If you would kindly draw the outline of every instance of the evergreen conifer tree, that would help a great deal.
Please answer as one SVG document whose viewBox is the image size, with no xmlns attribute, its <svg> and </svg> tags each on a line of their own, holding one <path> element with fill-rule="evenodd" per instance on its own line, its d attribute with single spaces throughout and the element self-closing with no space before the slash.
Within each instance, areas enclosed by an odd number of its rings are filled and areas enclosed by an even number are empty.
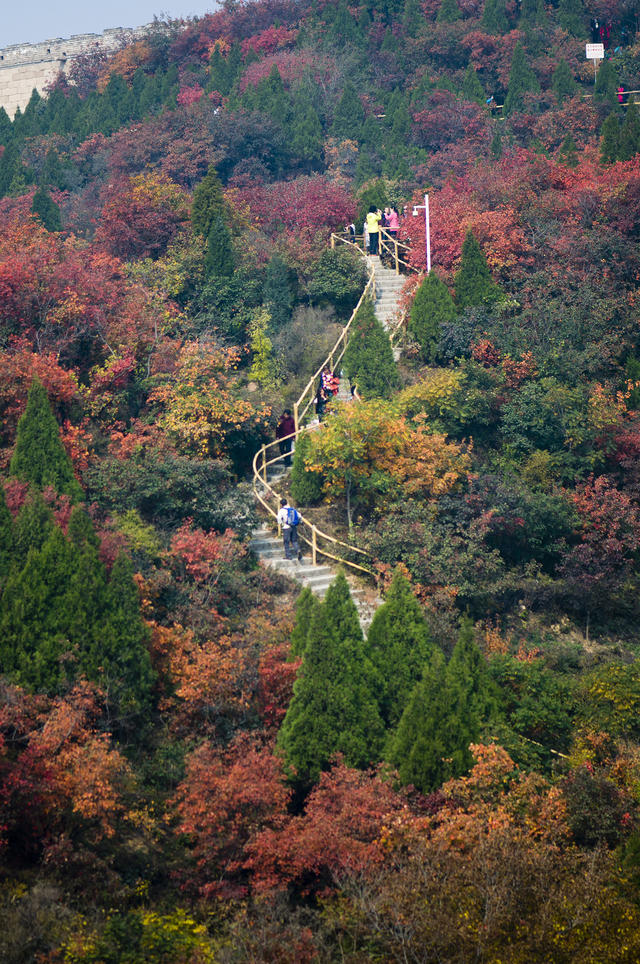
<svg viewBox="0 0 640 964">
<path fill-rule="evenodd" d="M 503 152 L 501 130 L 501 122 L 499 121 L 495 123 L 494 132 L 491 143 L 490 148 L 492 156 L 497 159 L 501 159 Z"/>
<path fill-rule="evenodd" d="M 361 139 L 365 116 L 361 100 L 352 82 L 348 79 L 344 86 L 342 95 L 336 106 L 331 131 L 331 135 L 339 139 L 350 139 L 357 140 Z"/>
<path fill-rule="evenodd" d="M 406 785 L 411 784 L 424 793 L 434 790 L 452 775 L 448 760 L 450 750 L 451 710 L 446 682 L 446 669 L 444 657 L 439 650 L 434 649 L 421 678 L 411 691 L 397 729 L 390 737 L 386 760 L 397 768 L 401 782 Z"/>
<path fill-rule="evenodd" d="M 506 117 L 515 111 L 523 110 L 524 105 L 524 95 L 528 92 L 538 92 L 540 88 L 536 75 L 527 63 L 525 52 L 522 44 L 519 40 L 514 49 L 508 83 L 508 89 L 504 103 L 503 112 Z"/>
<path fill-rule="evenodd" d="M 26 409 L 18 424 L 15 448 L 10 464 L 10 474 L 23 481 L 31 482 L 41 488 L 51 485 L 59 493 L 68 495 L 74 502 L 82 499 L 82 489 L 74 476 L 72 463 L 63 446 L 58 425 L 51 409 L 45 389 L 39 379 L 34 378 L 29 391 Z"/>
<path fill-rule="evenodd" d="M 194 190 L 191 214 L 191 220 L 194 233 L 207 239 L 217 219 L 226 220 L 226 207 L 223 194 L 223 187 L 212 164 L 206 175 Z"/>
<path fill-rule="evenodd" d="M 271 258 L 266 268 L 263 298 L 271 317 L 271 326 L 274 331 L 278 331 L 290 321 L 293 303 L 293 297 L 290 284 L 290 269 L 280 254 L 276 252 Z"/>
<path fill-rule="evenodd" d="M 65 177 L 63 168 L 61 164 L 58 152 L 52 147 L 47 153 L 42 171 L 41 181 L 43 186 L 61 189 L 65 186 Z"/>
<path fill-rule="evenodd" d="M 520 21 L 523 26 L 543 26 L 546 19 L 546 14 L 544 0 L 521 0 L 520 9 Z"/>
<path fill-rule="evenodd" d="M 371 300 L 367 298 L 362 303 L 352 324 L 352 330 L 343 360 L 344 368 L 352 382 L 356 384 L 360 395 L 364 398 L 378 397 L 389 398 L 399 383 L 399 377 L 389 337 L 375 313 Z"/>
<path fill-rule="evenodd" d="M 14 557 L 14 544 L 15 538 L 13 518 L 7 505 L 4 486 L 0 485 L 0 590 L 3 589 Z"/>
<path fill-rule="evenodd" d="M 311 436 L 306 431 L 298 436 L 293 457 L 290 479 L 292 497 L 295 503 L 303 505 L 311 505 L 320 501 L 322 494 L 322 477 L 319 472 L 311 471 L 306 468 L 305 461 L 309 457 L 311 450 Z"/>
<path fill-rule="evenodd" d="M 37 550 L 41 549 L 51 533 L 54 525 L 52 512 L 45 503 L 40 490 L 33 484 L 29 489 L 27 496 L 16 517 L 13 533 L 13 544 L 12 569 L 20 569 L 25 565 L 29 551 L 33 549 Z"/>
<path fill-rule="evenodd" d="M 205 259 L 205 268 L 208 276 L 221 277 L 230 277 L 234 270 L 234 256 L 230 233 L 222 217 L 217 217 L 214 221 L 207 239 L 207 249 Z"/>
<path fill-rule="evenodd" d="M 323 145 L 323 132 L 319 117 L 307 93 L 302 92 L 293 97 L 288 135 L 288 147 L 291 155 L 302 160 L 307 167 L 312 168 L 316 167 L 322 159 Z"/>
<path fill-rule="evenodd" d="M 256 105 L 257 109 L 269 114 L 277 120 L 281 122 L 285 120 L 289 112 L 289 99 L 284 87 L 281 75 L 277 67 L 274 63 L 268 76 L 259 82 L 256 88 Z"/>
<path fill-rule="evenodd" d="M 630 96 L 624 120 L 621 126 L 620 131 L 618 154 L 618 159 L 624 161 L 629 160 L 637 154 L 640 150 L 640 115 L 632 94 Z"/>
<path fill-rule="evenodd" d="M 456 307 L 447 287 L 432 270 L 424 279 L 417 292 L 411 308 L 409 320 L 409 330 L 419 343 L 423 360 L 432 363 L 436 360 L 438 347 L 441 336 L 441 325 L 454 322 L 456 315 Z"/>
<path fill-rule="evenodd" d="M 505 6 L 505 0 L 486 0 L 481 23 L 482 29 L 487 33 L 493 35 L 498 35 L 507 33 L 510 29 Z"/>
<path fill-rule="evenodd" d="M 604 59 L 600 65 L 598 71 L 594 89 L 594 95 L 595 99 L 607 104 L 612 108 L 618 108 L 619 104 L 618 100 L 617 91 L 619 84 L 618 78 L 614 66 L 610 60 Z"/>
<path fill-rule="evenodd" d="M 571 98 L 575 93 L 577 89 L 577 85 L 572 73 L 566 61 L 561 58 L 555 69 L 552 78 L 552 87 L 558 104 L 562 104 L 567 99 Z"/>
<path fill-rule="evenodd" d="M 486 100 L 486 95 L 476 71 L 472 63 L 469 63 L 466 70 L 462 85 L 462 92 L 465 99 L 480 104 L 484 104 Z"/>
<path fill-rule="evenodd" d="M 620 143 L 620 126 L 618 118 L 615 113 L 610 113 L 601 126 L 600 154 L 601 162 L 610 164 L 614 163 L 618 158 Z"/>
<path fill-rule="evenodd" d="M 402 19 L 403 28 L 407 36 L 411 37 L 415 37 L 420 27 L 424 20 L 422 9 L 418 0 L 404 0 L 404 5 Z"/>
<path fill-rule="evenodd" d="M 585 11 L 583 0 L 559 0 L 558 9 L 558 20 L 560 24 L 571 36 L 579 38 L 585 35 Z"/>
<path fill-rule="evenodd" d="M 60 209 L 50 196 L 45 187 L 38 188 L 33 197 L 31 210 L 33 215 L 37 218 L 48 231 L 57 232 L 62 230 L 62 223 Z"/>
<path fill-rule="evenodd" d="M 340 572 L 323 600 L 313 611 L 302 665 L 294 686 L 293 696 L 278 736 L 278 743 L 284 754 L 287 768 L 304 787 L 314 782 L 336 753 L 343 753 L 348 766 L 365 767 L 378 759 L 382 740 L 383 730 L 372 688 L 372 669 L 366 657 L 357 611 L 351 598 L 344 574 Z"/>
<path fill-rule="evenodd" d="M 359 24 L 353 17 L 345 0 L 340 0 L 336 7 L 333 22 L 331 26 L 330 33 L 331 38 L 341 46 L 346 45 L 362 45 L 365 39 Z"/>
<path fill-rule="evenodd" d="M 320 604 L 319 600 L 308 586 L 304 587 L 296 603 L 296 619 L 293 631 L 291 637 L 291 652 L 293 656 L 303 656 L 306 647 L 311 623 L 317 608 Z"/>
<path fill-rule="evenodd" d="M 396 727 L 404 710 L 409 695 L 421 678 L 433 648 L 424 616 L 407 579 L 398 568 L 395 573 L 383 605 L 377 609 L 367 635 L 367 652 L 376 672 L 376 689 L 381 717 L 386 727 Z"/>
<path fill-rule="evenodd" d="M 13 136 L 13 126 L 4 107 L 0 107 L 0 144 L 7 145 Z"/>
<path fill-rule="evenodd" d="M 460 12 L 456 0 L 441 0 L 441 4 L 436 19 L 438 23 L 452 23 L 460 19 Z"/>
<path fill-rule="evenodd" d="M 455 276 L 454 282 L 455 288 L 455 302 L 459 310 L 473 306 L 478 306 L 496 301 L 500 294 L 499 288 L 493 281 L 484 255 L 470 228 L 463 243 L 461 265 Z"/>
<path fill-rule="evenodd" d="M 573 136 L 569 132 L 564 139 L 559 149 L 559 156 L 562 163 L 571 168 L 575 168 L 578 164 L 577 147 Z"/>
</svg>

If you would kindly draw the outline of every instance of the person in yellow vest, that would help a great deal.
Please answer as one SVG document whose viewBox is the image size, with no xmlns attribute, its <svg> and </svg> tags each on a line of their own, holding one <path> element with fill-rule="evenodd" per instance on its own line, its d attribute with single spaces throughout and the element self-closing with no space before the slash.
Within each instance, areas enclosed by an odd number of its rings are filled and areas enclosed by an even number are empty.
<svg viewBox="0 0 640 964">
<path fill-rule="evenodd" d="M 371 206 L 367 215 L 366 220 L 369 237 L 369 251 L 371 255 L 378 255 L 378 250 L 379 228 L 381 217 L 381 212 L 375 206 Z"/>
</svg>

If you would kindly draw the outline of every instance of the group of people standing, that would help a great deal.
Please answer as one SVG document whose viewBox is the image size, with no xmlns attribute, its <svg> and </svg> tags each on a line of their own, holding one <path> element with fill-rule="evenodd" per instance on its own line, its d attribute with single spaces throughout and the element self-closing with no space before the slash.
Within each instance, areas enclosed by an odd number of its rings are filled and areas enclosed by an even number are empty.
<svg viewBox="0 0 640 964">
<path fill-rule="evenodd" d="M 381 230 L 391 238 L 395 240 L 400 226 L 398 210 L 394 207 L 387 207 L 382 211 L 372 204 L 367 214 L 363 226 L 363 230 L 365 249 L 372 255 L 377 255 L 379 251 L 379 239 Z"/>
</svg>

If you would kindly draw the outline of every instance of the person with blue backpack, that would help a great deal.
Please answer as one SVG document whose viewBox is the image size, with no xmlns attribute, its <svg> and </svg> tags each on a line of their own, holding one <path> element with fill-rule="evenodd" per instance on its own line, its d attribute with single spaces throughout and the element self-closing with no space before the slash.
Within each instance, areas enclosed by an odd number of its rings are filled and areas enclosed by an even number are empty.
<svg viewBox="0 0 640 964">
<path fill-rule="evenodd" d="M 297 558 L 300 562 L 302 555 L 298 539 L 297 527 L 301 519 L 300 515 L 294 507 L 290 506 L 285 498 L 280 499 L 280 507 L 277 517 L 278 524 L 282 532 L 285 556 L 286 559 Z"/>
</svg>

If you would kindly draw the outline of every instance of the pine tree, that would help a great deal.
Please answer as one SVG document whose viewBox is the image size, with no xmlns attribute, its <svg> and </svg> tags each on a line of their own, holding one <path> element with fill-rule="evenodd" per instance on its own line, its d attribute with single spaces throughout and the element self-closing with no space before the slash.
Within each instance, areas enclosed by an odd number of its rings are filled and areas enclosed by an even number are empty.
<svg viewBox="0 0 640 964">
<path fill-rule="evenodd" d="M 501 159 L 503 152 L 501 130 L 501 122 L 499 121 L 495 123 L 494 132 L 491 143 L 490 148 L 492 156 L 497 159 Z"/>
<path fill-rule="evenodd" d="M 65 179 L 64 170 L 61 164 L 58 152 L 53 148 L 48 150 L 42 170 L 41 182 L 44 187 L 63 189 L 65 185 Z"/>
<path fill-rule="evenodd" d="M 267 307 L 271 318 L 271 326 L 274 331 L 278 331 L 290 321 L 293 303 L 293 296 L 290 284 L 290 269 L 280 254 L 276 252 L 271 258 L 266 269 L 263 297 L 264 303 Z"/>
<path fill-rule="evenodd" d="M 208 277 L 232 277 L 234 270 L 234 256 L 230 233 L 222 217 L 217 217 L 214 221 L 207 239 L 207 248 L 205 258 L 205 269 Z"/>
<path fill-rule="evenodd" d="M 397 768 L 401 782 L 405 785 L 410 784 L 425 794 L 436 789 L 453 774 L 448 763 L 452 714 L 446 684 L 446 669 L 444 657 L 439 650 L 435 649 L 424 670 L 422 678 L 415 686 L 411 692 L 397 728 L 391 736 L 387 753 L 387 761 Z"/>
<path fill-rule="evenodd" d="M 191 220 L 194 233 L 208 239 L 217 218 L 226 221 L 227 215 L 222 186 L 215 169 L 211 164 L 205 177 L 194 189 L 191 213 Z"/>
<path fill-rule="evenodd" d="M 438 347 L 440 342 L 442 325 L 454 322 L 456 318 L 456 307 L 447 287 L 432 270 L 424 279 L 417 292 L 411 308 L 409 320 L 409 330 L 419 343 L 423 360 L 432 363 L 436 360 Z"/>
<path fill-rule="evenodd" d="M 472 63 L 469 63 L 466 70 L 462 85 L 462 93 L 465 99 L 480 104 L 484 104 L 486 100 L 486 94 L 483 88 L 477 73 Z"/>
<path fill-rule="evenodd" d="M 419 0 L 404 0 L 404 6 L 402 20 L 403 27 L 406 35 L 410 37 L 415 37 L 420 27 L 424 21 L 424 17 L 422 11 Z"/>
<path fill-rule="evenodd" d="M 578 166 L 577 146 L 573 137 L 569 132 L 564 139 L 558 151 L 561 162 L 567 167 L 574 168 Z"/>
<path fill-rule="evenodd" d="M 126 726 L 130 719 L 145 711 L 151 700 L 154 677 L 148 647 L 148 631 L 141 616 L 139 592 L 133 577 L 132 563 L 124 553 L 120 553 L 114 563 L 105 594 L 105 622 L 101 632 L 101 638 L 89 656 L 88 665 L 108 693 L 120 726 Z"/>
<path fill-rule="evenodd" d="M 400 382 L 389 337 L 375 313 L 371 300 L 367 298 L 362 303 L 352 324 L 351 334 L 343 360 L 344 369 L 352 383 L 356 383 L 359 394 L 364 398 L 378 397 L 389 398 Z"/>
<path fill-rule="evenodd" d="M 11 561 L 11 569 L 21 569 L 25 564 L 30 550 L 40 550 L 53 530 L 54 525 L 52 512 L 45 503 L 40 490 L 32 484 L 15 521 L 13 533 L 13 553 Z"/>
<path fill-rule="evenodd" d="M 619 82 L 614 66 L 610 60 L 605 59 L 601 63 L 598 70 L 594 90 L 594 95 L 595 99 L 607 104 L 612 108 L 618 108 L 619 105 L 617 93 Z"/>
<path fill-rule="evenodd" d="M 311 450 L 311 435 L 307 432 L 299 435 L 296 442 L 290 478 L 291 493 L 295 503 L 306 506 L 319 502 L 322 497 L 322 473 L 308 470 L 305 465 L 305 460 L 309 457 Z"/>
<path fill-rule="evenodd" d="M 336 106 L 331 131 L 332 136 L 341 139 L 350 139 L 357 140 L 361 139 L 365 116 L 361 100 L 352 82 L 348 79 L 344 86 L 342 95 Z"/>
<path fill-rule="evenodd" d="M 296 603 L 296 619 L 293 631 L 291 637 L 291 652 L 293 656 L 302 656 L 306 648 L 311 623 L 317 608 L 319 607 L 320 602 L 309 587 L 304 587 Z"/>
<path fill-rule="evenodd" d="M 295 683 L 293 696 L 278 736 L 278 744 L 284 754 L 287 768 L 304 787 L 315 781 L 336 753 L 342 753 L 348 765 L 356 767 L 367 766 L 378 759 L 382 740 L 383 730 L 372 688 L 372 669 L 365 655 L 362 633 L 356 608 L 351 598 L 345 577 L 342 571 L 328 590 L 324 601 L 316 607 L 311 619 L 302 665 Z"/>
<path fill-rule="evenodd" d="M 482 29 L 487 33 L 493 35 L 500 35 L 508 32 L 510 28 L 506 12 L 505 4 L 505 0 L 486 0 L 481 23 Z"/>
<path fill-rule="evenodd" d="M 74 502 L 80 500 L 83 494 L 80 486 L 74 476 L 72 463 L 63 446 L 58 425 L 51 410 L 45 389 L 39 379 L 34 378 L 29 391 L 26 409 L 18 424 L 15 448 L 10 464 L 10 474 L 23 481 L 31 482 L 41 488 L 51 485 L 59 493 L 68 495 Z"/>
<path fill-rule="evenodd" d="M 577 89 L 577 85 L 572 73 L 566 61 L 562 58 L 558 63 L 554 71 L 552 78 L 552 86 L 557 102 L 561 105 L 567 99 L 573 97 Z"/>
<path fill-rule="evenodd" d="M 524 26 L 544 26 L 546 19 L 546 14 L 544 0 L 521 0 L 520 9 L 520 23 Z"/>
<path fill-rule="evenodd" d="M 585 11 L 583 0 L 559 0 L 558 9 L 558 22 L 571 36 L 579 38 L 584 36 L 585 32 Z"/>
<path fill-rule="evenodd" d="M 460 19 L 460 12 L 456 0 L 441 0 L 441 4 L 436 19 L 438 23 L 452 23 Z"/>
<path fill-rule="evenodd" d="M 4 107 L 0 107 L 0 144 L 1 144 L 6 146 L 13 137 L 13 126 Z"/>
<path fill-rule="evenodd" d="M 358 23 L 351 14 L 345 0 L 340 0 L 335 9 L 334 19 L 331 26 L 330 33 L 331 38 L 341 46 L 348 45 L 362 45 L 365 39 L 361 29 Z"/>
<path fill-rule="evenodd" d="M 524 95 L 528 92 L 539 92 L 540 88 L 536 75 L 527 63 L 525 52 L 522 44 L 519 40 L 514 49 L 508 83 L 508 91 L 504 102 L 503 113 L 506 117 L 513 112 L 524 109 Z"/>
<path fill-rule="evenodd" d="M 454 278 L 455 294 L 455 302 L 459 310 L 469 307 L 493 303 L 500 295 L 500 289 L 493 281 L 484 255 L 471 230 L 468 230 L 463 244 L 461 265 Z"/>
<path fill-rule="evenodd" d="M 0 485 L 0 590 L 4 587 L 14 556 L 14 548 L 15 536 L 13 518 L 8 508 L 5 493 L 4 486 Z"/>
<path fill-rule="evenodd" d="M 600 156 L 602 162 L 610 164 L 614 163 L 618 158 L 620 143 L 620 126 L 618 118 L 615 113 L 610 113 L 601 126 Z"/>
<path fill-rule="evenodd" d="M 278 67 L 274 63 L 268 76 L 259 82 L 256 88 L 256 105 L 257 109 L 269 114 L 281 123 L 288 120 L 289 109 L 290 103 Z"/>
<path fill-rule="evenodd" d="M 58 205 L 54 202 L 44 187 L 40 187 L 35 193 L 33 198 L 31 210 L 32 214 L 37 218 L 48 231 L 53 232 L 58 232 L 62 230 L 62 223 L 60 209 Z"/>
<path fill-rule="evenodd" d="M 381 717 L 386 727 L 396 727 L 404 710 L 409 695 L 422 676 L 433 649 L 424 615 L 407 579 L 398 568 L 395 574 L 383 604 L 376 612 L 367 635 L 367 651 L 376 672 L 376 689 Z"/>
<path fill-rule="evenodd" d="M 288 148 L 292 156 L 300 159 L 310 168 L 317 167 L 323 156 L 323 132 L 320 120 L 308 94 L 300 93 L 293 98 L 288 133 Z"/>
<path fill-rule="evenodd" d="M 634 101 L 633 95 L 630 96 L 624 120 L 621 126 L 620 131 L 618 154 L 618 159 L 624 161 L 629 160 L 637 154 L 640 150 L 640 117 L 637 106 Z"/>
</svg>

